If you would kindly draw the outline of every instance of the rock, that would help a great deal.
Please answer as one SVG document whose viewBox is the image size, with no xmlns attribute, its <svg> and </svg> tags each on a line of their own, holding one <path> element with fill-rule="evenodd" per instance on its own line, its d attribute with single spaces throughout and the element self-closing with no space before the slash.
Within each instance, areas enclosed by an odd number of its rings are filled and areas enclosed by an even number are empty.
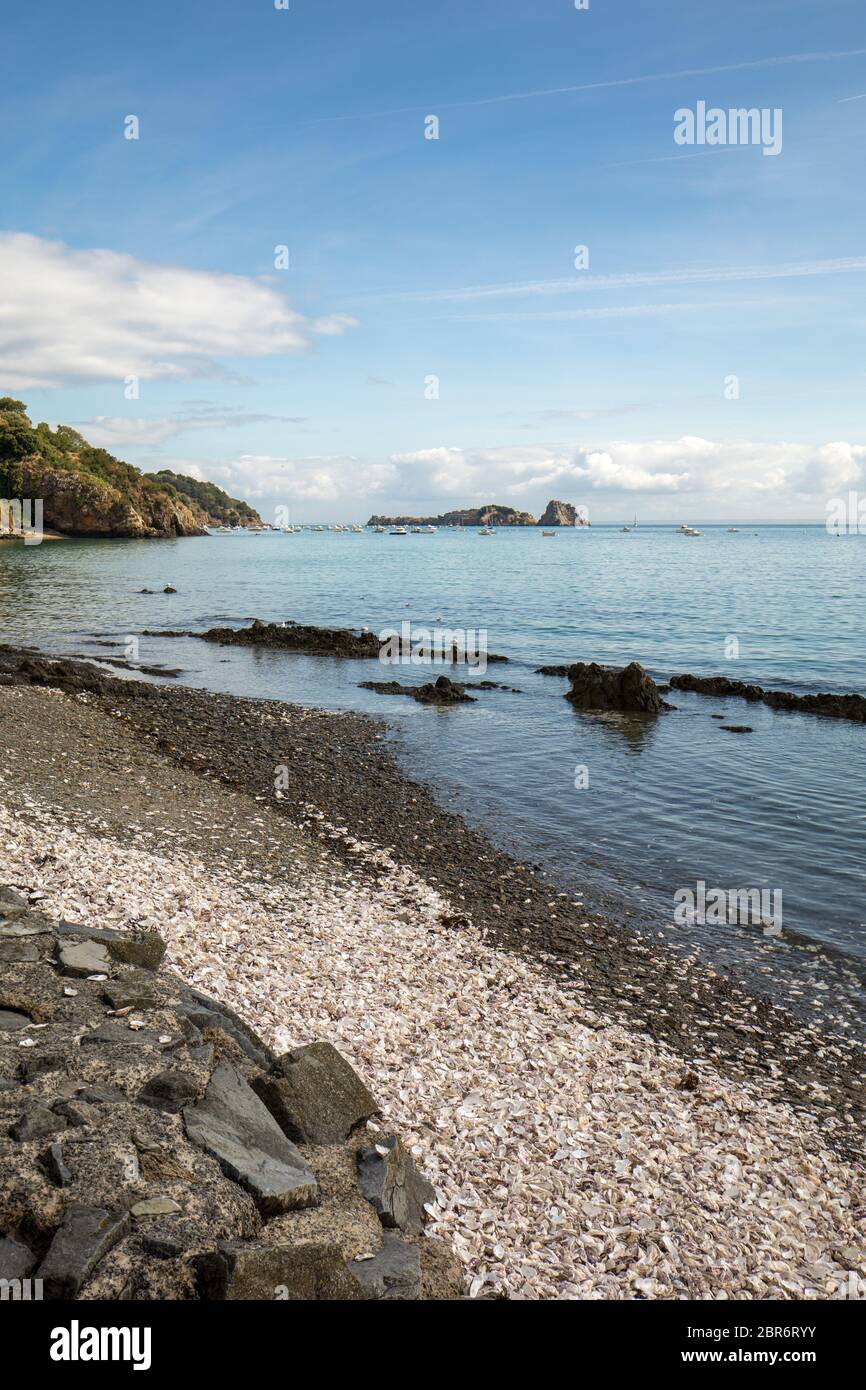
<svg viewBox="0 0 866 1390">
<path fill-rule="evenodd" d="M 35 963 L 41 958 L 38 945 L 33 940 L 23 939 L 6 939 L 0 936 L 0 964 Z"/>
<path fill-rule="evenodd" d="M 162 1196 L 142 1200 L 134 1204 L 130 1210 L 133 1217 L 141 1218 L 152 1216 L 161 1216 L 177 1214 L 182 1210 L 180 1204 L 170 1197 Z"/>
<path fill-rule="evenodd" d="M 183 1114 L 187 1136 L 217 1159 L 225 1173 L 248 1190 L 262 1213 L 272 1215 L 318 1204 L 317 1181 L 299 1152 L 285 1135 L 257 1095 L 234 1068 L 220 1064 L 212 1076 L 202 1101 L 184 1109 Z"/>
<path fill-rule="evenodd" d="M 99 1122 L 100 1118 L 98 1109 L 94 1106 L 81 1099 L 63 1101 L 56 1103 L 53 1108 L 55 1113 L 64 1117 L 69 1125 L 75 1128 L 85 1127 Z"/>
<path fill-rule="evenodd" d="M 23 1084 L 29 1084 L 40 1076 L 53 1071 L 63 1070 L 66 1064 L 66 1059 L 63 1054 L 55 1052 L 36 1052 L 23 1059 L 19 1066 L 19 1074 Z"/>
<path fill-rule="evenodd" d="M 165 585 L 163 591 L 165 593 L 176 593 L 177 589 L 171 585 Z"/>
<path fill-rule="evenodd" d="M 265 624 L 256 618 L 250 627 L 242 629 L 216 628 L 200 633 L 183 634 L 223 645 L 251 645 L 354 659 L 371 659 L 379 657 L 380 643 L 374 633 L 356 633 L 350 630 L 324 628 L 308 625 L 283 626 L 277 623 Z"/>
<path fill-rule="evenodd" d="M 114 1011 L 129 1008 L 144 1010 L 158 1006 L 159 1000 L 153 985 L 153 976 L 149 973 L 135 973 L 116 982 L 107 983 L 103 988 L 102 997 Z"/>
<path fill-rule="evenodd" d="M 116 1088 L 108 1086 L 86 1086 L 79 1089 L 76 1093 L 76 1097 L 87 1104 L 100 1105 L 113 1104 L 125 1101 L 126 1097 L 122 1091 Z"/>
<path fill-rule="evenodd" d="M 179 1113 L 185 1105 L 198 1098 L 202 1088 L 194 1077 L 183 1071 L 166 1070 L 152 1077 L 146 1084 L 139 1095 L 139 1100 L 149 1107 L 171 1113 Z"/>
<path fill-rule="evenodd" d="M 226 1242 L 196 1262 L 201 1289 L 205 1298 L 229 1301 L 254 1300 L 299 1301 L 356 1301 L 365 1297 L 357 1280 L 352 1277 L 337 1245 L 323 1244 L 279 1245 L 271 1246 Z"/>
<path fill-rule="evenodd" d="M 122 963 L 141 967 L 150 970 L 156 970 L 163 959 L 166 947 L 161 937 L 155 932 L 121 933 L 110 929 L 88 928 L 78 924 L 62 922 L 56 928 L 61 937 L 74 937 L 103 944 L 112 958 Z"/>
<path fill-rule="evenodd" d="M 410 1154 L 397 1136 L 390 1136 L 358 1151 L 357 1159 L 359 1184 L 362 1194 L 375 1208 L 383 1225 L 388 1228 L 398 1228 L 408 1235 L 421 1235 L 426 1219 L 424 1205 L 435 1200 L 435 1189 L 418 1171 Z"/>
<path fill-rule="evenodd" d="M 724 731 L 740 734 L 755 732 L 752 726 L 738 725 L 732 725 L 720 724 L 719 728 Z"/>
<path fill-rule="evenodd" d="M 28 1027 L 32 1021 L 28 1014 L 15 1010 L 0 1009 L 0 1032 L 12 1032 L 19 1031 Z"/>
<path fill-rule="evenodd" d="M 73 1204 L 67 1211 L 63 1223 L 55 1235 L 36 1276 L 43 1280 L 45 1292 L 51 1299 L 74 1299 L 99 1262 L 123 1236 L 129 1224 L 129 1213 L 124 1210 L 110 1211 L 104 1208 Z"/>
<path fill-rule="evenodd" d="M 0 923 L 10 923 L 20 918 L 28 911 L 29 905 L 28 900 L 12 888 L 0 885 Z"/>
<path fill-rule="evenodd" d="M 50 1145 L 39 1158 L 49 1179 L 58 1187 L 68 1187 L 72 1182 L 72 1174 L 64 1160 L 62 1147 L 60 1143 L 55 1142 Z"/>
<path fill-rule="evenodd" d="M 466 1295 L 466 1276 L 464 1266 L 460 1260 L 444 1241 L 426 1236 L 418 1245 L 421 1265 L 422 1289 L 421 1297 L 426 1300 L 460 1300 Z"/>
<path fill-rule="evenodd" d="M 421 1295 L 421 1265 L 418 1247 L 405 1241 L 400 1237 L 387 1231 L 383 1233 L 382 1249 L 372 1259 L 351 1261 L 347 1267 L 363 1288 L 365 1298 L 372 1300 L 410 1300 L 419 1299 Z"/>
<path fill-rule="evenodd" d="M 227 1006 L 206 996 L 195 990 L 190 990 L 191 1001 L 184 1001 L 177 1006 L 177 1010 L 196 1027 L 201 1030 L 215 1029 L 227 1033 L 237 1044 L 245 1055 L 262 1070 L 267 1069 L 273 1060 L 273 1055 L 262 1040 Z"/>
<path fill-rule="evenodd" d="M 35 1103 L 26 1107 L 23 1113 L 11 1128 L 10 1132 L 12 1137 L 19 1142 L 28 1142 L 46 1137 L 66 1128 L 66 1119 L 56 1114 L 44 1104 Z"/>
<path fill-rule="evenodd" d="M 359 688 L 369 689 L 378 693 L 407 696 L 422 704 L 449 705 L 460 703 L 476 702 L 475 698 L 467 694 L 465 685 L 451 681 L 444 675 L 438 678 L 435 683 L 428 683 L 418 686 L 405 684 L 395 681 L 367 681 L 359 682 Z"/>
<path fill-rule="evenodd" d="M 18 1238 L 13 1236 L 2 1236 L 0 1240 L 0 1280 L 18 1280 L 28 1277 L 36 1264 L 36 1258 L 28 1246 Z"/>
<path fill-rule="evenodd" d="M 576 663 L 568 668 L 568 677 L 573 687 L 565 697 L 577 708 L 591 710 L 609 710 L 648 715 L 656 715 L 667 707 L 659 694 L 655 684 L 638 663 L 633 662 L 624 668 L 605 667 L 595 663 Z"/>
<path fill-rule="evenodd" d="M 124 1022 L 110 1020 L 95 1029 L 84 1033 L 80 1040 L 80 1046 L 105 1045 L 117 1044 L 123 1046 L 143 1047 L 147 1046 L 160 1047 L 160 1035 L 147 1029 L 130 1029 Z"/>
<path fill-rule="evenodd" d="M 58 952 L 61 973 L 74 978 L 86 978 L 91 975 L 108 974 L 112 968 L 113 963 L 106 946 L 93 940 L 77 943 L 69 943 L 61 946 Z"/>
<path fill-rule="evenodd" d="M 252 1086 L 285 1134 L 295 1142 L 325 1145 L 344 1141 L 353 1130 L 377 1113 L 378 1107 L 367 1087 L 343 1056 L 327 1041 L 318 1041 L 283 1055 L 274 1062 L 268 1074 L 254 1079 Z"/>
<path fill-rule="evenodd" d="M 0 918 L 0 941 L 6 941 L 12 939 L 29 938 L 54 932 L 55 927 L 53 923 L 37 914 L 33 914 L 26 917 L 8 917 Z"/>
<path fill-rule="evenodd" d="M 688 674 L 672 676 L 670 683 L 672 688 L 714 697 L 733 696 L 752 702 L 761 702 L 774 709 L 828 716 L 862 723 L 866 722 L 866 696 L 859 694 L 838 694 L 834 693 L 798 694 L 791 692 L 765 689 L 758 685 L 734 680 L 724 677 L 698 677 Z"/>
<path fill-rule="evenodd" d="M 169 1228 L 147 1227 L 141 1238 L 142 1248 L 149 1254 L 158 1259 L 176 1259 L 184 1253 L 184 1245 L 182 1239 Z"/>
<path fill-rule="evenodd" d="M 571 527 L 590 524 L 583 511 L 578 511 L 572 504 L 554 499 L 548 502 L 547 506 L 542 516 L 536 524 L 540 526 L 567 526 Z"/>
</svg>

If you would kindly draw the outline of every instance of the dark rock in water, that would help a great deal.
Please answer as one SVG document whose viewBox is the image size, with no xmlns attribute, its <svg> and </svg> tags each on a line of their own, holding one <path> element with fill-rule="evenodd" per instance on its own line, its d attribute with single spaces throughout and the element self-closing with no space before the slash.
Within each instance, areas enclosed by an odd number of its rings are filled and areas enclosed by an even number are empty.
<svg viewBox="0 0 866 1390">
<path fill-rule="evenodd" d="M 171 1113 L 179 1113 L 185 1105 L 198 1098 L 201 1088 L 194 1077 L 183 1071 L 166 1070 L 151 1078 L 139 1094 L 139 1100 L 149 1107 Z"/>
<path fill-rule="evenodd" d="M 348 1266 L 350 1271 L 362 1286 L 366 1298 L 372 1300 L 417 1300 L 421 1293 L 421 1265 L 418 1247 L 405 1241 L 391 1232 L 384 1232 L 382 1248 L 372 1259 L 351 1261 Z"/>
<path fill-rule="evenodd" d="M 329 1144 L 344 1141 L 356 1127 L 377 1113 L 378 1107 L 372 1095 L 344 1057 L 327 1041 L 318 1041 L 281 1056 L 273 1064 L 268 1074 L 254 1079 L 253 1088 L 285 1134 L 296 1143 Z"/>
<path fill-rule="evenodd" d="M 408 1235 L 421 1235 L 426 1219 L 424 1204 L 434 1202 L 436 1196 L 434 1186 L 419 1174 L 411 1156 L 397 1136 L 389 1136 L 358 1152 L 358 1178 L 362 1194 L 373 1205 L 385 1227 L 398 1228 Z"/>
<path fill-rule="evenodd" d="M 359 682 L 360 688 L 370 689 L 385 694 L 404 695 L 424 704 L 446 705 L 475 702 L 474 697 L 467 695 L 465 685 L 454 682 L 444 675 L 438 678 L 435 683 L 429 683 L 419 686 L 405 685 L 395 681 L 385 682 Z"/>
<path fill-rule="evenodd" d="M 546 665 L 535 669 L 535 673 L 547 676 L 556 676 L 567 677 L 573 663 L 563 664 Z"/>
<path fill-rule="evenodd" d="M 567 670 L 573 689 L 564 697 L 578 708 L 590 710 L 608 710 L 655 716 L 667 707 L 659 695 L 657 687 L 640 664 L 633 662 L 624 668 L 605 667 L 595 663 L 576 663 Z"/>
<path fill-rule="evenodd" d="M 255 619 L 250 627 L 241 629 L 216 628 L 200 633 L 185 634 L 223 645 L 254 645 L 286 650 L 358 659 L 379 658 L 380 644 L 374 633 L 356 633 L 350 630 L 322 628 L 310 625 L 284 626 Z"/>
<path fill-rule="evenodd" d="M 124 1210 L 109 1211 L 105 1209 L 74 1204 L 68 1210 L 62 1225 L 56 1233 L 47 1254 L 38 1271 L 38 1277 L 43 1279 L 46 1296 L 55 1299 L 74 1299 L 98 1263 L 122 1237 L 129 1222 L 129 1213 Z"/>
<path fill-rule="evenodd" d="M 12 1137 L 19 1142 L 27 1142 L 48 1137 L 66 1128 L 67 1122 L 65 1118 L 56 1114 L 44 1104 L 34 1103 L 26 1108 L 20 1117 L 12 1126 L 10 1132 Z"/>
<path fill-rule="evenodd" d="M 754 732 L 753 726 L 737 725 L 730 725 L 720 724 L 719 726 L 721 730 L 729 732 L 741 734 Z"/>
<path fill-rule="evenodd" d="M 55 1186 L 63 1188 L 69 1186 L 73 1182 L 72 1174 L 64 1160 L 62 1147 L 60 1143 L 55 1142 L 50 1145 L 40 1157 L 41 1163 L 48 1177 Z"/>
<path fill-rule="evenodd" d="M 198 1258 L 196 1265 L 201 1290 L 205 1298 L 226 1301 L 256 1300 L 283 1301 L 357 1301 L 364 1297 L 361 1287 L 349 1271 L 338 1246 L 329 1244 L 281 1245 L 265 1245 L 224 1242 L 216 1250 Z"/>
<path fill-rule="evenodd" d="M 758 685 L 729 679 L 724 677 L 698 677 L 687 673 L 671 677 L 670 687 L 713 697 L 734 696 L 753 702 L 761 702 L 773 709 L 814 714 L 866 723 L 866 697 L 858 694 L 819 693 L 812 695 L 799 695 L 791 692 L 765 689 Z"/>
<path fill-rule="evenodd" d="M 11 1236 L 0 1237 L 0 1280 L 19 1280 L 28 1277 L 36 1263 L 36 1257 L 26 1244 L 18 1238 Z"/>
<path fill-rule="evenodd" d="M 166 585 L 162 591 L 167 594 L 172 593 L 176 593 L 177 589 L 170 585 Z"/>
<path fill-rule="evenodd" d="M 263 1214 L 272 1215 L 314 1205 L 318 1202 L 317 1182 L 300 1153 L 282 1131 L 257 1095 L 234 1068 L 220 1064 L 212 1076 L 202 1101 L 197 1106 L 187 1106 L 183 1112 L 187 1136 L 217 1159 L 226 1174 L 246 1188 Z"/>
</svg>

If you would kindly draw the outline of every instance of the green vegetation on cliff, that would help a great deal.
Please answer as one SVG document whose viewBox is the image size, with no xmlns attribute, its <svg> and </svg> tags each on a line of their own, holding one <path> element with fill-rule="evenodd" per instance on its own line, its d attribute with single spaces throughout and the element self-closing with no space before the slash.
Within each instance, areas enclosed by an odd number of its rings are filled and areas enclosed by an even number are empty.
<svg viewBox="0 0 866 1390">
<path fill-rule="evenodd" d="M 182 491 L 165 480 L 142 474 L 140 470 L 89 444 L 76 430 L 62 424 L 53 431 L 47 423 L 32 424 L 23 401 L 0 396 L 0 498 L 42 500 L 44 525 L 47 529 L 78 536 L 159 537 L 203 535 L 210 514 L 189 489 Z M 234 502 L 218 489 L 213 489 L 216 496 L 235 508 L 243 520 L 243 509 L 256 516 L 244 503 Z M 206 489 L 209 484 L 195 484 Z"/>
<path fill-rule="evenodd" d="M 261 517 L 257 511 L 244 501 L 233 498 L 215 484 L 165 469 L 145 476 L 175 491 L 184 503 L 194 510 L 198 507 L 206 517 L 208 524 L 223 525 L 262 525 Z"/>
</svg>

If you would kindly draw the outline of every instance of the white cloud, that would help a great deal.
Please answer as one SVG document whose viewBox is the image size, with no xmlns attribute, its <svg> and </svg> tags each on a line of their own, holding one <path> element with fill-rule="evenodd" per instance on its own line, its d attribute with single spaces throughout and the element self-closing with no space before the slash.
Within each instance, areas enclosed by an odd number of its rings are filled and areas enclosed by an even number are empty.
<svg viewBox="0 0 866 1390">
<path fill-rule="evenodd" d="M 50 387 L 81 381 L 120 380 L 127 376 L 169 379 L 221 374 L 221 359 L 263 357 L 307 350 L 313 333 L 338 334 L 357 323 L 351 316 L 335 314 L 312 323 L 293 310 L 281 293 L 267 283 L 248 277 L 208 272 L 141 261 L 129 255 L 101 249 L 78 250 L 25 233 L 1 233 L 0 246 L 0 388 L 8 391 Z"/>
<path fill-rule="evenodd" d="M 183 433 L 207 430 L 222 431 L 233 428 L 246 427 L 263 422 L 276 421 L 298 424 L 303 422 L 305 417 L 293 417 L 237 412 L 233 413 L 213 411 L 208 413 L 160 417 L 109 416 L 96 416 L 91 421 L 73 422 L 73 426 L 91 444 L 111 450 L 123 447 L 159 445 Z"/>
</svg>

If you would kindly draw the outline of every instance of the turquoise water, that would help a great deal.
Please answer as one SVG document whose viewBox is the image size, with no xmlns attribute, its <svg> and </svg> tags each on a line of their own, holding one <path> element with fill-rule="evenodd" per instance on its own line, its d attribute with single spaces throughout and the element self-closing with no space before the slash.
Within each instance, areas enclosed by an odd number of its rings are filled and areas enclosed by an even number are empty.
<svg viewBox="0 0 866 1390">
<path fill-rule="evenodd" d="M 639 660 L 660 680 L 680 671 L 725 675 L 797 691 L 866 691 L 865 539 L 802 526 L 702 527 L 699 539 L 679 536 L 672 525 L 626 533 L 610 526 L 562 532 L 547 540 L 536 530 L 503 531 L 486 540 L 473 531 L 439 531 L 435 536 L 311 533 L 140 542 L 70 541 L 0 547 L 0 620 L 4 641 L 99 657 L 147 627 L 191 629 L 259 618 L 381 629 L 409 622 L 486 631 L 488 649 L 511 657 L 509 666 L 491 665 L 487 675 L 521 690 L 483 692 L 476 704 L 443 711 L 357 689 L 358 680 L 394 676 L 407 682 L 430 679 L 424 667 L 382 672 L 374 664 L 218 647 L 186 639 L 140 638 L 139 661 L 183 668 L 182 683 L 384 716 L 395 729 L 395 748 L 406 767 L 505 846 L 544 868 L 554 883 L 582 892 L 588 905 L 614 907 L 640 927 L 670 931 L 673 892 L 683 886 L 764 887 L 784 893 L 784 944 L 770 944 L 754 928 L 706 928 L 707 946 L 723 961 L 749 955 L 758 971 L 817 968 L 817 953 L 858 973 L 866 964 L 865 835 L 866 727 L 674 692 L 677 711 L 643 727 L 577 714 L 565 700 L 566 682 L 533 674 L 542 662 Z M 755 728 L 742 737 L 721 731 L 713 712 Z M 575 788 L 576 767 L 586 767 L 589 786 Z M 179 593 L 139 594 L 171 583 Z"/>
</svg>

